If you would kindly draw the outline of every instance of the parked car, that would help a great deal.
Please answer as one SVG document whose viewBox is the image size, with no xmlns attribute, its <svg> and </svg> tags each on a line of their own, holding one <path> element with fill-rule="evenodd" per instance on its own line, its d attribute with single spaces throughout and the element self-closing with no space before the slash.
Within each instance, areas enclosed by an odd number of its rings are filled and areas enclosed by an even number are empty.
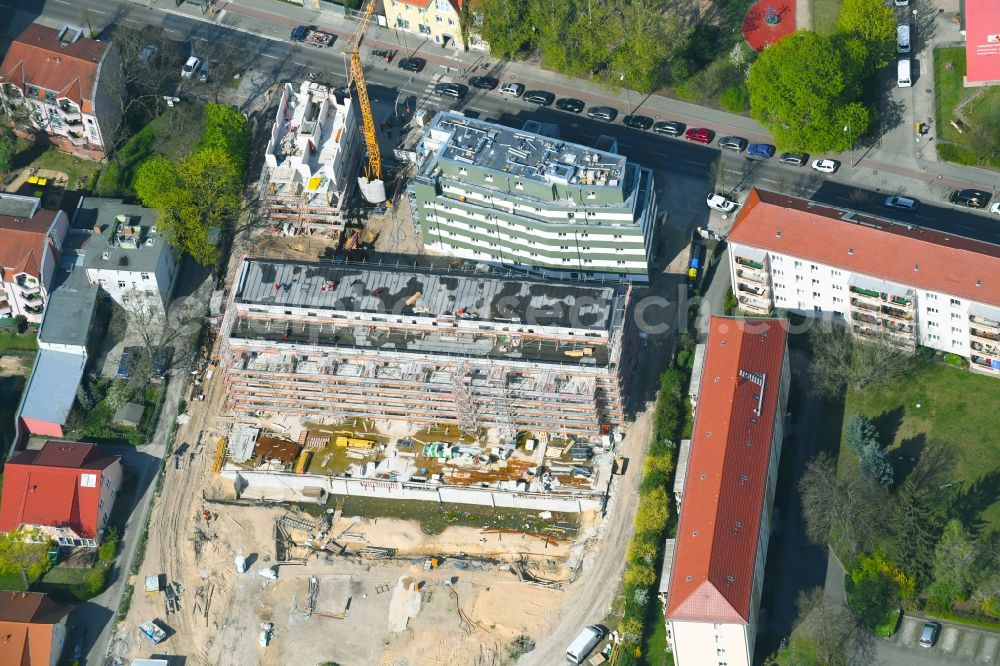
<svg viewBox="0 0 1000 666">
<path fill-rule="evenodd" d="M 738 205 L 737 203 L 728 199 L 721 195 L 713 193 L 710 193 L 707 198 L 706 203 L 709 208 L 725 213 L 729 213 L 736 209 Z"/>
<path fill-rule="evenodd" d="M 432 90 L 433 94 L 439 96 L 450 97 L 459 100 L 463 99 L 466 95 L 468 91 L 464 85 L 453 83 L 438 83 Z"/>
<path fill-rule="evenodd" d="M 714 132 L 704 128 L 690 128 L 685 133 L 685 138 L 692 141 L 706 144 L 710 144 L 714 137 Z"/>
<path fill-rule="evenodd" d="M 654 124 L 652 129 L 654 133 L 677 137 L 684 133 L 686 126 L 685 124 L 675 121 L 659 121 Z"/>
<path fill-rule="evenodd" d="M 812 169 L 825 173 L 832 174 L 836 172 L 841 164 L 838 161 L 829 159 L 819 159 L 812 162 Z"/>
<path fill-rule="evenodd" d="M 192 56 L 187 59 L 187 60 L 182 68 L 181 75 L 182 78 L 192 78 L 199 69 L 201 64 L 201 62 L 199 58 Z"/>
<path fill-rule="evenodd" d="M 525 92 L 525 87 L 523 84 L 510 82 L 502 85 L 499 91 L 501 95 L 516 98 L 520 97 Z"/>
<path fill-rule="evenodd" d="M 746 149 L 749 142 L 744 138 L 736 136 L 724 136 L 719 139 L 718 144 L 721 148 L 733 151 L 739 153 Z"/>
<path fill-rule="evenodd" d="M 426 65 L 426 60 L 418 57 L 407 57 L 399 60 L 398 63 L 398 67 L 406 71 L 417 73 L 423 70 Z"/>
<path fill-rule="evenodd" d="M 967 207 L 981 209 L 986 208 L 992 195 L 984 191 L 973 189 L 964 189 L 958 190 L 952 193 L 949 198 L 950 202 L 959 205 Z"/>
<path fill-rule="evenodd" d="M 498 87 L 499 84 L 499 80 L 495 78 L 487 76 L 474 76 L 469 79 L 469 85 L 472 87 L 485 90 L 492 90 Z"/>
<path fill-rule="evenodd" d="M 555 99 L 555 95 L 551 92 L 538 90 L 532 90 L 524 93 L 522 97 L 523 101 L 542 106 L 548 106 L 552 104 Z"/>
<path fill-rule="evenodd" d="M 147 61 L 153 58 L 158 51 L 158 47 L 154 44 L 150 44 L 143 47 L 138 56 L 139 61 Z"/>
<path fill-rule="evenodd" d="M 989 209 L 989 212 L 993 214 L 1000 215 L 1000 202 L 999 202 L 992 204 Z"/>
<path fill-rule="evenodd" d="M 800 167 L 806 165 L 809 160 L 809 155 L 804 153 L 797 153 L 787 152 L 780 155 L 779 160 L 780 163 Z"/>
<path fill-rule="evenodd" d="M 923 626 L 919 642 L 920 647 L 929 648 L 935 644 L 940 626 L 938 623 L 932 622 L 926 622 Z"/>
<path fill-rule="evenodd" d="M 128 378 L 135 368 L 139 360 L 142 350 L 140 347 L 126 347 L 123 350 L 117 371 L 117 377 L 122 378 Z"/>
<path fill-rule="evenodd" d="M 202 63 L 198 73 L 198 80 L 202 83 L 208 83 L 209 63 L 206 61 Z"/>
<path fill-rule="evenodd" d="M 591 107 L 586 111 L 589 118 L 612 122 L 617 118 L 618 112 L 617 110 L 611 107 L 603 106 L 597 106 L 595 107 Z"/>
<path fill-rule="evenodd" d="M 622 123 L 628 127 L 643 130 L 648 130 L 652 127 L 654 123 L 653 119 L 647 116 L 634 114 L 624 116 Z"/>
<path fill-rule="evenodd" d="M 890 208 L 913 211 L 918 207 L 919 203 L 918 201 L 912 198 L 899 196 L 893 196 L 885 199 L 885 205 Z"/>
<path fill-rule="evenodd" d="M 170 346 L 166 346 L 159 349 L 154 360 L 154 371 L 157 375 L 161 376 L 165 375 L 171 366 L 174 352 L 174 348 Z"/>
<path fill-rule="evenodd" d="M 556 108 L 560 110 L 572 113 L 581 113 L 585 107 L 585 103 L 581 100 L 574 98 L 560 98 L 555 103 Z"/>
<path fill-rule="evenodd" d="M 775 153 L 775 146 L 768 144 L 754 143 L 747 146 L 747 155 L 763 159 L 770 159 Z"/>
</svg>

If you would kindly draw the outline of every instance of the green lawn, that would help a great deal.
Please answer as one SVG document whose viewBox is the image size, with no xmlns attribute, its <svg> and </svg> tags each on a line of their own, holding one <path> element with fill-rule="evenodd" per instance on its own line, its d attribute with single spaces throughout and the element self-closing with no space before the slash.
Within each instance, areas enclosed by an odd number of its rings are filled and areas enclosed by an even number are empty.
<svg viewBox="0 0 1000 666">
<path fill-rule="evenodd" d="M 101 164 L 95 161 L 84 159 L 61 151 L 51 146 L 32 161 L 34 167 L 60 171 L 66 173 L 69 178 L 69 188 L 74 189 L 76 183 L 82 179 L 85 184 L 79 189 L 88 190 L 92 187 L 97 174 L 101 168 Z"/>
<path fill-rule="evenodd" d="M 0 351 L 8 350 L 21 351 L 37 351 L 38 347 L 37 340 L 37 334 L 29 332 L 23 335 L 18 335 L 12 327 L 0 328 Z"/>
<path fill-rule="evenodd" d="M 978 512 L 985 529 L 1000 528 L 1000 451 L 1000 411 L 992 407 L 1000 403 L 1000 383 L 995 379 L 943 364 L 921 362 L 914 374 L 905 382 L 883 391 L 848 392 L 844 412 L 844 420 L 857 413 L 864 413 L 873 419 L 890 453 L 898 484 L 917 468 L 926 486 L 940 495 L 943 503 L 950 493 L 957 493 L 963 504 Z M 853 473 L 858 464 L 855 455 L 841 449 L 840 473 Z"/>
<path fill-rule="evenodd" d="M 841 10 L 842 0 L 801 0 L 811 2 L 812 14 L 812 30 L 820 34 L 830 34 L 834 32 Z M 799 30 L 803 27 L 799 25 Z"/>
<path fill-rule="evenodd" d="M 1000 107 L 1000 88 L 967 88 L 963 86 L 963 79 L 966 69 L 965 47 L 935 48 L 934 58 L 935 68 L 935 104 L 939 142 L 937 148 L 939 157 L 964 164 L 982 165 L 981 149 L 984 143 L 983 136 L 992 137 L 995 150 L 1000 144 L 1000 115 L 995 110 Z M 961 111 L 968 128 L 963 132 L 958 132 L 949 122 L 955 118 L 954 109 L 965 100 L 974 95 L 978 95 Z M 992 157 L 989 165 L 1000 169 L 1000 157 Z"/>
</svg>

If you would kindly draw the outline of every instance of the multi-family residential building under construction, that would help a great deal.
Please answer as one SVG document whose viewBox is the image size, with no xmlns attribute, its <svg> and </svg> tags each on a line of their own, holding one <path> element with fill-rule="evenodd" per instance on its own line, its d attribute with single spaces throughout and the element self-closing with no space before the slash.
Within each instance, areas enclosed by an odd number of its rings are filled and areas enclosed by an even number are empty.
<svg viewBox="0 0 1000 666">
<path fill-rule="evenodd" d="M 219 361 L 226 385 L 227 409 L 233 414 L 279 413 L 328 422 L 353 417 L 407 421 L 412 424 L 458 425 L 465 433 L 508 439 L 520 431 L 594 437 L 624 423 L 626 409 L 625 388 L 640 336 L 634 324 L 632 290 L 628 283 L 593 284 L 419 268 L 328 263 L 303 263 L 249 258 L 243 259 L 223 322 Z"/>
<path fill-rule="evenodd" d="M 363 142 L 352 100 L 344 91 L 329 88 L 315 82 L 303 81 L 297 91 L 291 83 L 284 84 L 266 152 L 261 182 L 262 196 L 272 231 L 288 235 L 307 234 L 338 235 L 344 228 L 343 214 L 347 200 L 355 185 Z"/>
</svg>

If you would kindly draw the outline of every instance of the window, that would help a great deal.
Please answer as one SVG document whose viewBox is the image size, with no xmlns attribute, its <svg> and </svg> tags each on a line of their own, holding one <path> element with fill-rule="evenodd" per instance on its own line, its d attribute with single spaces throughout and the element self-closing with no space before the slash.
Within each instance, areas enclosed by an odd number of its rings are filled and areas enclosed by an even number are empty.
<svg viewBox="0 0 1000 666">
<path fill-rule="evenodd" d="M 833 302 L 836 303 L 843 303 L 843 298 L 834 296 L 836 297 L 833 297 Z"/>
<path fill-rule="evenodd" d="M 818 270 L 818 266 L 814 264 L 810 265 L 811 271 L 816 271 Z"/>
<path fill-rule="evenodd" d="M 960 334 L 962 331 L 962 329 L 958 327 L 951 327 L 952 332 L 955 333 Z"/>
<path fill-rule="evenodd" d="M 937 300 L 937 295 L 933 293 L 926 293 L 927 300 Z"/>
<path fill-rule="evenodd" d="M 141 273 L 141 279 L 145 281 L 147 281 L 150 279 L 150 275 L 147 273 Z"/>
<path fill-rule="evenodd" d="M 939 310 L 936 308 L 929 307 L 928 306 L 927 311 L 930 314 L 934 314 L 938 313 Z"/>
<path fill-rule="evenodd" d="M 800 261 L 794 261 L 794 267 L 797 268 L 801 268 L 802 266 L 802 262 Z"/>
<path fill-rule="evenodd" d="M 843 287 L 842 285 L 834 284 L 832 285 L 831 285 L 833 290 L 843 291 Z"/>
<path fill-rule="evenodd" d="M 929 328 L 935 328 L 939 326 L 940 325 L 936 322 L 932 321 L 928 321 L 927 323 Z"/>
<path fill-rule="evenodd" d="M 125 288 L 126 286 L 126 282 L 122 280 L 119 280 L 118 283 L 118 287 L 121 288 Z"/>
<path fill-rule="evenodd" d="M 449 18 L 448 21 L 448 25 L 450 26 L 454 26 L 455 24 L 454 19 Z"/>
<path fill-rule="evenodd" d="M 837 270 L 831 270 L 831 276 L 836 277 L 838 277 L 842 275 L 841 271 Z"/>
<path fill-rule="evenodd" d="M 408 20 L 398 17 L 396 22 L 398 27 L 406 30 L 410 30 L 410 23 Z"/>
<path fill-rule="evenodd" d="M 420 34 L 430 35 L 432 31 L 431 30 L 429 26 L 425 24 L 420 24 L 419 26 L 419 30 Z M 423 12 L 423 10 L 420 11 Z"/>
<path fill-rule="evenodd" d="M 443 20 L 441 16 L 436 16 L 435 18 L 437 23 L 443 23 Z"/>
<path fill-rule="evenodd" d="M 796 282 L 801 282 L 803 281 L 803 277 L 800 275 L 796 275 L 795 278 Z"/>
<path fill-rule="evenodd" d="M 818 299 L 822 297 L 822 294 L 819 292 L 813 292 L 813 297 L 817 299 Z"/>
<path fill-rule="evenodd" d="M 934 334 L 928 334 L 928 339 L 931 340 L 939 340 L 940 338 L 938 335 Z"/>
<path fill-rule="evenodd" d="M 724 648 L 718 648 L 717 651 L 717 656 L 722 657 L 724 657 L 726 652 Z"/>
<path fill-rule="evenodd" d="M 820 284 L 820 280 L 815 278 L 812 279 L 812 284 L 816 285 L 819 284 Z"/>
<path fill-rule="evenodd" d="M 85 487 L 92 488 L 97 486 L 97 475 L 92 473 L 85 473 L 80 475 L 80 483 L 81 487 Z"/>
<path fill-rule="evenodd" d="M 956 307 L 961 305 L 961 301 L 958 299 L 953 298 L 949 300 L 951 305 Z"/>
<path fill-rule="evenodd" d="M 779 269 L 772 269 L 772 273 L 775 275 L 783 275 L 783 271 Z"/>
<path fill-rule="evenodd" d="M 960 319 L 962 318 L 962 314 L 953 312 L 951 315 L 952 319 Z"/>
</svg>

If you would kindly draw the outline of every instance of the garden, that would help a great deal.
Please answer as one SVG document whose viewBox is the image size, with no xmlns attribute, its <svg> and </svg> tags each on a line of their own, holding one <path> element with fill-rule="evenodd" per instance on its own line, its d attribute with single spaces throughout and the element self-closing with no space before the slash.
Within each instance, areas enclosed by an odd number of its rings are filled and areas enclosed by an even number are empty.
<svg viewBox="0 0 1000 666">
<path fill-rule="evenodd" d="M 160 385 L 134 379 L 128 380 L 86 377 L 77 390 L 77 398 L 66 425 L 66 437 L 71 440 L 98 443 L 125 443 L 135 446 L 146 444 L 153 434 L 163 395 Z M 140 404 L 143 410 L 141 421 L 136 426 L 114 422 L 115 412 L 127 403 Z M 137 373 L 136 378 L 146 376 Z"/>
<path fill-rule="evenodd" d="M 964 86 L 966 63 L 965 46 L 937 48 L 934 53 L 935 100 L 938 138 L 936 149 L 940 159 L 967 165 L 1000 169 L 1000 114 L 996 113 L 1000 105 L 1000 88 L 993 86 L 968 88 Z"/>
</svg>

